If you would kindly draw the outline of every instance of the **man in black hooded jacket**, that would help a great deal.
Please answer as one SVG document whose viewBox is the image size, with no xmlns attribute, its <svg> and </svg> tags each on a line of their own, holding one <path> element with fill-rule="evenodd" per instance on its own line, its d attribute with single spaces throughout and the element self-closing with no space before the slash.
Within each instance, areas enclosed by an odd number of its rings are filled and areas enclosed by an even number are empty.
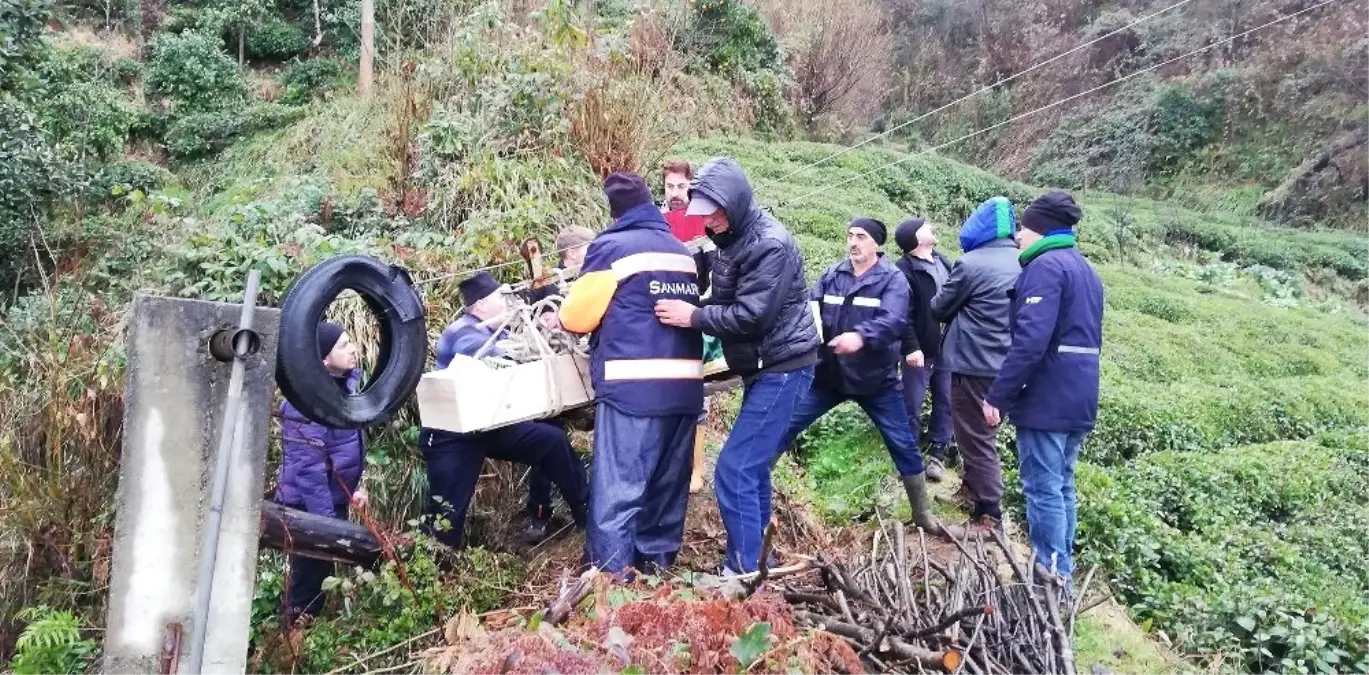
<svg viewBox="0 0 1369 675">
<path fill-rule="evenodd" d="M 743 401 L 736 421 L 719 456 L 715 474 L 715 490 L 727 535 L 725 570 L 744 574 L 758 569 L 763 533 L 771 515 L 771 468 L 796 405 L 812 383 L 820 342 L 809 307 L 802 257 L 793 238 L 777 220 L 756 205 L 750 183 L 735 159 L 721 158 L 710 161 L 699 170 L 692 184 L 687 215 L 704 216 L 706 232 L 719 249 L 712 271 L 712 295 L 701 308 L 682 301 L 662 300 L 656 306 L 657 317 L 667 325 L 694 328 L 719 338 L 729 370 L 744 377 Z"/>
</svg>

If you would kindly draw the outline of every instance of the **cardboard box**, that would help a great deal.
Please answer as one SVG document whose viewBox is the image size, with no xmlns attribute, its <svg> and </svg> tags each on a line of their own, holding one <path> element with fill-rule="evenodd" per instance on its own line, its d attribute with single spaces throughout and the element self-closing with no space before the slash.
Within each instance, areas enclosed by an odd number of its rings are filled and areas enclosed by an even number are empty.
<svg viewBox="0 0 1369 675">
<path fill-rule="evenodd" d="M 457 354 L 448 369 L 424 374 L 417 388 L 421 424 L 425 427 L 459 433 L 465 433 L 492 429 L 528 420 L 547 418 L 556 413 L 556 394 L 563 410 L 591 403 L 594 397 L 590 380 L 588 359 L 574 355 L 559 355 L 550 359 L 504 367 L 495 367 L 477 359 Z"/>
</svg>

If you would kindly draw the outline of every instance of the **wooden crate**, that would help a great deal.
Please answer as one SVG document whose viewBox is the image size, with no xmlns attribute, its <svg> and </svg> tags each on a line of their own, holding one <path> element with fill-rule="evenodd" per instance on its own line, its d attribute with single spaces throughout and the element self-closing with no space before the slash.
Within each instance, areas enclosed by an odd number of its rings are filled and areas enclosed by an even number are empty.
<svg viewBox="0 0 1369 675">
<path fill-rule="evenodd" d="M 591 403 L 594 397 L 590 380 L 588 359 L 579 356 L 561 355 L 549 359 L 506 367 L 494 367 L 480 360 L 457 354 L 448 369 L 424 374 L 417 388 L 421 424 L 425 427 L 460 433 L 488 430 L 523 421 L 550 417 L 556 414 L 557 402 L 553 392 L 558 394 L 561 409 L 570 409 Z"/>
</svg>

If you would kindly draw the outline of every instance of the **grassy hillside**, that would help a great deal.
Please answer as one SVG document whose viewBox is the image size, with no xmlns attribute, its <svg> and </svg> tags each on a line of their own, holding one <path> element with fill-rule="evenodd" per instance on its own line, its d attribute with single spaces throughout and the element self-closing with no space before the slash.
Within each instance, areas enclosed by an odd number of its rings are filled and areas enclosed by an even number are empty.
<svg viewBox="0 0 1369 675">
<path fill-rule="evenodd" d="M 673 52 L 664 18 L 614 23 L 633 11 L 615 5 L 588 24 L 555 0 L 528 18 L 502 2 L 464 3 L 429 32 L 390 62 L 372 99 L 356 98 L 340 71 L 318 68 L 327 58 L 296 61 L 282 69 L 238 69 L 220 43 L 182 26 L 205 8 L 188 8 L 149 37 L 150 52 L 78 47 L 48 35 L 32 51 L 37 90 L 0 77 L 0 105 L 20 111 L 15 162 L 0 166 L 4 214 L 23 214 L 0 227 L 5 296 L 0 344 L 0 648 L 7 656 L 21 628 L 70 625 L 55 652 L 19 654 L 25 669 L 75 671 L 91 662 L 108 579 L 111 503 L 121 440 L 122 318 L 135 291 L 234 300 L 249 269 L 264 272 L 263 301 L 273 304 L 301 270 L 329 256 L 356 251 L 406 265 L 422 283 L 434 333 L 457 311 L 455 271 L 516 258 L 516 241 L 573 223 L 601 227 L 608 219 L 596 176 L 608 168 L 638 168 L 658 182 L 652 165 L 669 153 L 700 161 L 721 153 L 736 156 L 804 250 L 809 278 L 842 256 L 845 223 L 857 214 L 896 222 L 913 214 L 931 217 L 947 252 L 957 255 L 955 228 L 980 201 L 1001 193 L 1022 204 L 1042 190 L 943 157 L 901 155 L 895 148 L 869 147 L 807 169 L 840 146 L 756 139 L 784 110 L 769 79 L 776 56 L 748 42 L 690 43 Z M 1192 212 L 1168 203 L 1082 191 L 1081 248 L 1098 265 L 1106 286 L 1103 407 L 1081 469 L 1081 556 L 1098 565 L 1132 615 L 1201 664 L 1237 671 L 1366 670 L 1363 539 L 1369 493 L 1363 431 L 1369 424 L 1368 239 L 1356 234 L 1282 229 L 1249 215 Z M 421 555 L 405 579 L 392 570 L 338 584 L 355 611 L 309 632 L 305 664 L 322 671 L 342 667 L 360 650 L 378 651 L 427 632 L 437 608 L 491 609 L 525 601 L 513 590 L 525 572 L 512 556 L 481 551 L 440 569 Z M 885 451 L 858 412 L 843 407 L 814 427 L 778 482 L 834 525 L 858 525 L 878 503 L 903 508 Z M 420 509 L 427 488 L 411 411 L 370 435 L 368 469 L 377 522 L 402 531 Z M 271 617 L 281 582 L 278 559 L 268 556 L 258 588 L 258 616 Z M 351 300 L 336 309 L 370 355 L 375 333 Z M 734 2 L 688 8 L 697 23 L 724 7 L 733 26 L 757 27 Z M 500 520 L 511 506 L 481 501 L 472 510 L 477 521 Z M 1100 620 L 1089 635 L 1099 654 L 1115 643 Z M 31 11 L 22 22 L 30 43 L 45 25 Z M 68 123 L 85 100 L 88 125 Z M 1003 432 L 1001 450 L 1012 466 L 1011 433 Z M 1137 671 L 1166 662 L 1149 653 Z M 514 281 L 520 264 L 497 271 Z M 260 640 L 258 657 L 279 646 Z"/>
</svg>

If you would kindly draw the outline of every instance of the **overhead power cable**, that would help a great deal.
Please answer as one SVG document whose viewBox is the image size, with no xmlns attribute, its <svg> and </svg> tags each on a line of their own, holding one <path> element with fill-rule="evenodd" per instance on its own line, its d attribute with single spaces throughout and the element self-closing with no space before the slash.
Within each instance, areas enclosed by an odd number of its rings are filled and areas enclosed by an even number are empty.
<svg viewBox="0 0 1369 675">
<path fill-rule="evenodd" d="M 1119 33 L 1187 4 L 1194 0 L 1180 0 L 1180 1 L 1135 20 L 1130 23 L 1074 47 L 1033 65 L 1024 70 L 992 83 L 910 120 L 901 123 L 861 142 L 830 154 L 772 181 L 764 183 L 757 187 L 758 191 L 770 186 L 781 183 L 808 170 L 886 137 L 902 129 L 984 93 L 994 89 Z"/>
<path fill-rule="evenodd" d="M 1114 86 L 1199 53 L 1209 50 L 1337 1 L 1333 0 L 1324 0 L 1319 3 L 1290 14 L 1284 15 L 1263 24 L 1126 75 L 1103 84 L 1014 116 L 1008 119 L 912 154 L 844 180 L 829 184 L 795 198 L 782 201 L 774 208 L 780 208 L 871 176 L 879 172 L 952 145 L 1013 123 L 1025 118 L 1070 102 L 1109 87 Z"/>
</svg>

